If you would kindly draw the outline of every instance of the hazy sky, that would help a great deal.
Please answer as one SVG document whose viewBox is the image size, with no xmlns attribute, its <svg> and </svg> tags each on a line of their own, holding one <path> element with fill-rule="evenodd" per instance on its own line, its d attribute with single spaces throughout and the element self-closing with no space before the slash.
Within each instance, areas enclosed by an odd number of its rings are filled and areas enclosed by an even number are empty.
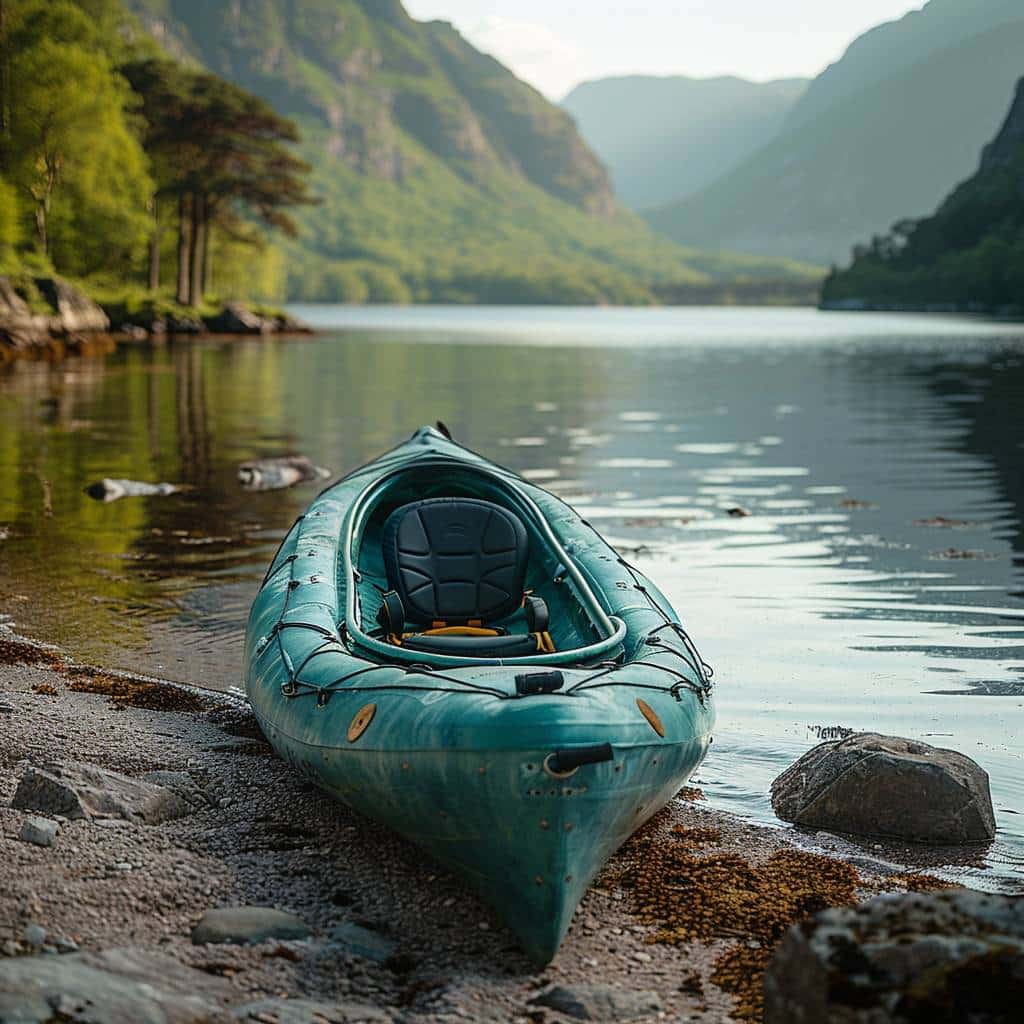
<svg viewBox="0 0 1024 1024">
<path fill-rule="evenodd" d="M 585 79 L 625 73 L 683 74 L 701 77 L 730 73 L 757 80 L 793 76 L 812 76 L 838 57 L 853 38 L 869 27 L 923 6 L 922 0 L 646 0 L 406 0 L 406 7 L 417 20 L 439 18 L 452 21 L 473 44 L 495 56 L 553 99 L 559 99 L 574 85 Z"/>
</svg>

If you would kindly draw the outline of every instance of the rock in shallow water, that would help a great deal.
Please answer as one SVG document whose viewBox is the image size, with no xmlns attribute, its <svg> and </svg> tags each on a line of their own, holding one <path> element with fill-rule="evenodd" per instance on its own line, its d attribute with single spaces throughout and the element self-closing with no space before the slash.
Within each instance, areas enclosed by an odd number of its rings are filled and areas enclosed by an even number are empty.
<svg viewBox="0 0 1024 1024">
<path fill-rule="evenodd" d="M 58 823 L 47 818 L 35 817 L 29 817 L 24 822 L 19 832 L 19 840 L 43 847 L 51 847 L 55 842 L 59 829 Z"/>
<path fill-rule="evenodd" d="M 813 748 L 773 782 L 770 795 L 775 813 L 784 820 L 814 828 L 940 844 L 979 843 L 994 839 L 995 822 L 987 774 L 977 763 L 961 753 L 902 738 L 862 732 L 843 739 L 825 742 Z"/>
<path fill-rule="evenodd" d="M 229 983 L 182 965 L 168 957 L 127 949 L 107 951 L 99 954 L 41 955 L 0 961 L 0 1021 L 21 1024 L 49 1024 L 54 1021 L 72 1021 L 90 1024 L 205 1024 L 220 1017 L 221 1007 L 232 991 Z"/>
<path fill-rule="evenodd" d="M 616 1021 L 630 1021 L 657 1013 L 663 1008 L 657 993 L 646 991 L 637 992 L 601 985 L 581 984 L 571 986 L 555 985 L 542 992 L 531 1001 L 533 1005 L 545 1007 L 578 1020 L 609 1022 Z"/>
<path fill-rule="evenodd" d="M 63 816 L 69 819 L 120 818 L 152 825 L 184 816 L 191 811 L 190 806 L 176 794 L 164 788 L 89 764 L 70 761 L 59 761 L 29 767 L 24 771 L 12 802 L 13 808 Z"/>
<path fill-rule="evenodd" d="M 211 909 L 206 912 L 193 930 L 191 940 L 194 945 L 211 944 L 255 944 L 272 939 L 285 940 L 300 940 L 311 936 L 311 930 L 302 919 L 292 914 L 267 907 L 243 906 Z"/>
<path fill-rule="evenodd" d="M 1024 1000 L 1024 897 L 1010 897 L 960 890 L 939 893 L 883 896 L 857 907 L 830 909 L 791 929 L 782 940 L 765 975 L 765 1024 L 986 1024 L 1008 1024 L 1019 1021 Z"/>
</svg>

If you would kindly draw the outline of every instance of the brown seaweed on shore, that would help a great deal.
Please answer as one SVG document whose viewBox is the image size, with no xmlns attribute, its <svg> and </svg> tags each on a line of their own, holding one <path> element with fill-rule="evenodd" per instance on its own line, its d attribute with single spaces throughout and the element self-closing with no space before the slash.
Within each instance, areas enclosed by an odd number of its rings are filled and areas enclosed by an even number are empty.
<svg viewBox="0 0 1024 1024">
<path fill-rule="evenodd" d="M 77 672 L 71 676 L 69 687 L 72 691 L 109 696 L 117 707 L 129 706 L 146 710 L 185 713 L 196 713 L 202 711 L 205 705 L 200 697 L 182 688 L 162 683 L 108 675 L 103 673 Z"/>
<path fill-rule="evenodd" d="M 62 658 L 55 652 L 45 647 L 21 640 L 12 636 L 2 636 L 0 640 L 0 664 L 11 665 L 45 666 L 60 671 L 66 667 Z"/>
<path fill-rule="evenodd" d="M 738 939 L 717 958 L 711 980 L 737 999 L 736 1018 L 749 1021 L 761 1020 L 763 1011 L 762 976 L 778 941 L 791 925 L 827 907 L 854 904 L 861 881 L 858 871 L 846 862 L 794 849 L 779 849 L 762 863 L 753 863 L 733 852 L 695 852 L 695 848 L 717 841 L 716 829 L 677 828 L 667 836 L 648 827 L 632 839 L 623 851 L 624 864 L 617 881 L 629 890 L 633 913 L 644 923 L 655 928 L 649 942 L 677 945 L 717 939 Z"/>
</svg>

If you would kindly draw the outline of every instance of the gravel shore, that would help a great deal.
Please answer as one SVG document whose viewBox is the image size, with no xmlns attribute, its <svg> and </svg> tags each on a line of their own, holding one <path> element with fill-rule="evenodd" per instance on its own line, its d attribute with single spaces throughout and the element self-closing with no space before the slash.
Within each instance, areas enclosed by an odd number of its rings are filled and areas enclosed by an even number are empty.
<svg viewBox="0 0 1024 1024">
<path fill-rule="evenodd" d="M 716 1022 L 758 1018 L 760 972 L 780 929 L 818 903 L 844 902 L 914 883 L 908 879 L 797 851 L 785 832 L 759 828 L 707 807 L 693 791 L 675 802 L 617 855 L 585 898 L 556 961 L 542 972 L 531 966 L 487 909 L 407 842 L 328 799 L 273 755 L 244 703 L 228 696 L 124 679 L 67 665 L 60 655 L 13 641 L 0 641 L 0 963 L 44 949 L 59 955 L 129 949 L 162 954 L 216 982 L 212 997 L 225 1019 L 265 1021 L 551 1022 L 578 1019 L 589 998 L 600 1007 L 591 1018 Z M 191 814 L 153 826 L 123 821 L 58 820 L 59 834 L 48 848 L 18 837 L 32 813 L 9 806 L 26 767 L 62 759 L 85 762 L 135 777 L 155 771 L 178 773 L 190 786 Z M 310 929 L 309 938 L 247 945 L 193 945 L 192 931 L 206 910 L 226 906 L 266 906 L 296 914 Z M 769 884 L 796 893 L 765 927 L 746 918 L 729 919 L 730 904 L 716 905 L 736 874 L 752 893 Z M 650 896 L 652 863 L 687 867 L 707 863 L 710 889 L 692 891 L 675 909 Z M 692 928 L 687 912 L 699 903 L 705 914 L 703 926 Z"/>
</svg>

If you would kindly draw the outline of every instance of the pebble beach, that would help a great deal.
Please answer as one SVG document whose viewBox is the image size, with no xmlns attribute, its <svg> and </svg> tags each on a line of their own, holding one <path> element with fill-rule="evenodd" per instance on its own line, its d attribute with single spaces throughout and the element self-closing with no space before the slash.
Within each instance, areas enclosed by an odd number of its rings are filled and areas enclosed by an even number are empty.
<svg viewBox="0 0 1024 1024">
<path fill-rule="evenodd" d="M 72 665 L 59 652 L 10 638 L 1 645 L 0 685 L 0 1010 L 18 1003 L 8 970 L 65 965 L 45 983 L 73 1001 L 94 985 L 100 1002 L 122 986 L 141 986 L 172 1020 L 335 1021 L 486 1021 L 659 1020 L 717 1022 L 760 1019 L 761 974 L 781 933 L 809 912 L 890 891 L 943 886 L 933 878 L 894 872 L 885 862 L 809 851 L 795 833 L 758 827 L 708 807 L 698 790 L 688 789 L 615 856 L 583 901 L 561 952 L 545 970 L 531 965 L 483 904 L 408 843 L 332 801 L 275 757 L 242 699 Z M 112 816 L 70 820 L 58 814 L 51 846 L 24 837 L 32 812 L 11 807 L 27 770 L 65 762 L 85 764 L 171 791 L 176 815 L 154 824 Z M 2 1020 L 50 1020 L 24 1008 Z M 129 1020 L 122 1011 L 80 1019 Z"/>
</svg>

